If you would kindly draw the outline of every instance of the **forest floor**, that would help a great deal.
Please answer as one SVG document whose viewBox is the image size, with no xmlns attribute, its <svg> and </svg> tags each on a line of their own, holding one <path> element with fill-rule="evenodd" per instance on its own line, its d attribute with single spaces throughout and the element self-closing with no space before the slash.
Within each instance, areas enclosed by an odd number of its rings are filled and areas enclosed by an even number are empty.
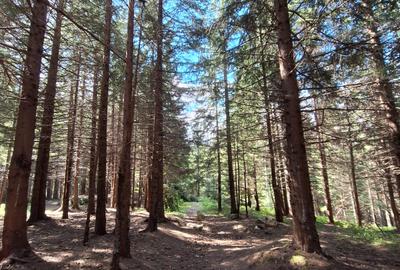
<svg viewBox="0 0 400 270">
<path fill-rule="evenodd" d="M 387 248 L 369 245 L 365 243 L 353 241 L 350 237 L 344 235 L 333 226 L 327 225 L 318 226 L 322 245 L 325 252 L 335 259 L 330 261 L 316 254 L 305 254 L 293 248 L 291 238 L 291 227 L 286 224 L 275 224 L 270 221 L 262 221 L 255 219 L 249 219 L 231 220 L 225 217 L 213 215 L 205 216 L 199 213 L 200 205 L 194 202 L 184 216 L 170 215 L 170 222 L 161 224 L 158 231 L 154 233 L 140 233 L 146 226 L 145 220 L 148 215 L 143 211 L 133 212 L 131 220 L 131 259 L 124 259 L 121 263 L 122 269 L 136 269 L 153 270 L 175 269 L 179 270 L 190 269 L 266 269 L 270 270 L 285 269 L 362 269 L 375 270 L 380 269 L 391 270 L 400 269 L 399 248 Z M 114 210 L 108 209 L 108 222 L 107 226 L 109 234 L 102 236 L 91 235 L 88 246 L 82 246 L 85 218 L 85 211 L 77 211 L 70 213 L 70 220 L 60 220 L 61 213 L 53 210 L 46 212 L 53 220 L 40 222 L 29 227 L 29 237 L 32 248 L 43 261 L 21 265 L 15 265 L 7 269 L 35 269 L 39 270 L 58 269 L 109 269 L 112 253 L 113 242 Z"/>
</svg>

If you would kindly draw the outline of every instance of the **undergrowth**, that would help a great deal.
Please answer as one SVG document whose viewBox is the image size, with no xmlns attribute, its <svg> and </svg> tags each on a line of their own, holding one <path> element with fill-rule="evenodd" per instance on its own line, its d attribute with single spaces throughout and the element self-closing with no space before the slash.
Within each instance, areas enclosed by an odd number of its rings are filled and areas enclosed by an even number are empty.
<svg viewBox="0 0 400 270">
<path fill-rule="evenodd" d="M 376 246 L 381 246 L 389 248 L 395 248 L 400 249 L 400 238 L 394 227 L 379 227 L 375 225 L 370 225 L 370 224 L 360 227 L 356 224 L 351 222 L 345 221 L 336 221 L 334 226 L 330 227 L 337 233 L 338 238 L 346 239 L 354 241 L 367 243 Z M 329 223 L 327 217 L 319 216 L 317 218 L 317 226 L 321 229 L 324 225 Z"/>
</svg>

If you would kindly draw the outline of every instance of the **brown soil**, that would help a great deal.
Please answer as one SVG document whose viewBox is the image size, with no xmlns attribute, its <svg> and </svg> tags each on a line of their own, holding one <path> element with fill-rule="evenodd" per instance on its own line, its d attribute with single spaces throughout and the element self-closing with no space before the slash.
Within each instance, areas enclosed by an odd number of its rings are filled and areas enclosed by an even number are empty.
<svg viewBox="0 0 400 270">
<path fill-rule="evenodd" d="M 170 215 L 170 222 L 161 224 L 157 233 L 139 233 L 145 226 L 146 212 L 136 212 L 132 214 L 131 225 L 131 247 L 132 259 L 125 259 L 121 261 L 121 269 L 175 269 L 179 270 L 190 269 L 261 269 L 275 270 L 280 269 L 347 269 L 390 270 L 400 269 L 399 250 L 389 250 L 347 240 L 342 237 L 337 237 L 337 233 L 332 226 L 325 226 L 320 230 L 321 242 L 326 253 L 332 256 L 335 260 L 330 260 L 315 254 L 305 254 L 294 249 L 292 244 L 289 226 L 284 224 L 272 225 L 262 229 L 258 227 L 260 223 L 256 220 L 252 219 L 230 220 L 219 216 L 197 216 L 197 209 L 190 209 L 187 216 L 183 218 Z M 32 247 L 38 256 L 44 260 L 40 262 L 33 262 L 6 267 L 2 269 L 35 269 L 39 270 L 56 269 L 109 269 L 112 253 L 113 242 L 114 210 L 108 209 L 108 234 L 104 236 L 96 236 L 92 234 L 88 246 L 82 245 L 85 216 L 85 212 L 75 212 L 70 214 L 70 220 L 60 220 L 61 212 L 51 211 L 47 213 L 53 220 L 41 222 L 29 227 L 29 237 Z"/>
</svg>

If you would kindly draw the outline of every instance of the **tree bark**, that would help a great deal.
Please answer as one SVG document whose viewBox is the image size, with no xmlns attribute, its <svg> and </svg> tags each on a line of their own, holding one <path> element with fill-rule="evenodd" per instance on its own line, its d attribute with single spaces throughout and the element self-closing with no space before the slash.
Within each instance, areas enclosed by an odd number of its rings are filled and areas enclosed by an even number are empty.
<svg viewBox="0 0 400 270">
<path fill-rule="evenodd" d="M 248 192 L 247 175 L 247 165 L 245 155 L 244 145 L 243 147 L 242 155 L 243 167 L 243 174 L 244 190 L 245 206 L 245 210 L 246 216 L 248 219 L 248 207 L 249 199 Z"/>
<path fill-rule="evenodd" d="M 71 187 L 72 175 L 73 160 L 74 152 L 75 134 L 76 124 L 77 106 L 79 89 L 80 78 L 81 64 L 81 53 L 79 52 L 77 61 L 77 65 L 75 86 L 71 87 L 70 100 L 70 108 L 68 125 L 67 142 L 67 155 L 66 160 L 65 173 L 62 202 L 62 219 L 68 219 L 69 209 L 69 203 Z"/>
<path fill-rule="evenodd" d="M 355 168 L 354 151 L 353 143 L 351 140 L 349 143 L 350 167 L 351 175 L 351 185 L 353 198 L 355 209 L 355 213 L 358 226 L 362 227 L 362 216 L 361 209 L 359 201 L 358 189 L 357 185 Z"/>
<path fill-rule="evenodd" d="M 86 78 L 84 74 L 83 78 L 81 94 L 81 105 L 79 115 L 79 128 L 77 142 L 76 158 L 75 167 L 74 184 L 73 203 L 72 208 L 75 209 L 79 209 L 79 185 L 80 171 L 81 155 L 83 128 L 83 122 L 84 106 L 86 86 Z M 81 185 L 83 185 L 83 182 L 81 182 Z"/>
<path fill-rule="evenodd" d="M 318 144 L 318 149 L 320 157 L 321 168 L 324 186 L 325 202 L 327 209 L 327 214 L 329 221 L 329 223 L 334 224 L 333 209 L 331 199 L 328 174 L 326 157 L 325 146 L 323 142 L 323 138 L 320 129 L 321 122 L 320 122 L 318 113 L 317 108 L 317 102 L 315 98 L 314 99 L 314 105 L 315 111 L 314 115 L 316 123 L 316 128 Z"/>
<path fill-rule="evenodd" d="M 256 204 L 255 210 L 258 211 L 260 211 L 260 207 L 258 191 L 257 178 L 257 166 L 256 161 L 254 156 L 253 158 L 253 167 L 254 185 L 254 196 Z"/>
<path fill-rule="evenodd" d="M 88 199 L 88 203 L 86 217 L 84 236 L 83 241 L 83 245 L 86 245 L 89 239 L 90 223 L 90 218 L 92 214 L 95 214 L 95 196 L 96 190 L 95 183 L 96 179 L 97 159 L 96 146 L 97 124 L 97 117 L 96 119 L 97 111 L 97 91 L 98 86 L 97 82 L 98 78 L 99 68 L 96 61 L 96 64 L 93 80 L 93 89 L 91 109 L 91 116 L 92 114 L 91 123 L 90 151 L 89 170 L 89 176 Z"/>
<path fill-rule="evenodd" d="M 97 116 L 98 98 L 98 85 L 97 81 L 98 81 L 99 68 L 97 62 L 94 73 L 93 84 L 93 89 L 91 109 L 91 126 L 90 149 L 89 172 L 89 177 L 88 200 L 88 212 L 91 214 L 95 214 L 95 201 L 94 201 L 96 190 L 95 186 L 97 165 L 96 139 L 97 133 L 97 119 L 96 114 Z"/>
<path fill-rule="evenodd" d="M 100 100 L 98 130 L 98 144 L 97 148 L 98 154 L 97 195 L 96 220 L 95 223 L 95 233 L 98 235 L 102 235 L 106 234 L 106 176 L 107 154 L 107 119 L 108 99 L 110 68 L 110 59 L 111 37 L 112 4 L 112 0 L 105 0 L 105 13 L 104 36 L 105 44 L 104 42 L 103 69 L 103 74 L 100 88 L 101 92 L 100 95 Z"/>
<path fill-rule="evenodd" d="M 236 176 L 236 185 L 237 203 L 237 217 L 240 217 L 241 196 L 241 192 L 240 187 L 241 189 L 240 180 L 241 173 L 240 170 L 240 154 L 238 139 L 236 139 L 235 142 L 236 150 L 235 155 L 236 167 L 237 171 Z M 239 136 L 238 134 L 237 136 Z"/>
<path fill-rule="evenodd" d="M 307 159 L 300 106 L 299 89 L 296 77 L 294 56 L 289 17 L 287 0 L 274 0 L 277 22 L 277 29 L 279 56 L 280 73 L 282 81 L 282 95 L 285 101 L 284 114 L 286 126 L 287 154 L 288 158 L 289 170 L 291 178 L 291 200 L 293 212 L 293 226 L 295 242 L 300 246 L 303 251 L 322 253 L 320 245 L 319 238 L 316 228 L 313 203 Z"/>
<path fill-rule="evenodd" d="M 398 232 L 399 230 L 400 232 L 400 218 L 399 211 L 397 207 L 394 195 L 393 183 L 392 182 L 391 172 L 389 168 L 386 168 L 385 171 L 385 175 L 387 187 L 388 189 L 389 201 L 393 216 L 394 224 Z"/>
<path fill-rule="evenodd" d="M 264 97 L 266 109 L 266 113 L 267 135 L 268 144 L 271 178 L 271 182 L 274 196 L 275 200 L 274 199 L 275 217 L 277 222 L 283 222 L 283 210 L 284 204 L 280 186 L 276 176 L 276 170 L 275 151 L 273 143 L 273 138 L 271 120 L 270 112 L 269 103 L 266 91 L 264 88 Z"/>
<path fill-rule="evenodd" d="M 31 248 L 27 238 L 27 224 L 26 222 L 28 198 L 28 186 L 32 160 L 32 153 L 34 141 L 37 103 L 43 45 L 46 26 L 47 8 L 46 1 L 40 0 L 33 1 L 31 23 L 29 33 L 27 52 L 24 65 L 24 69 L 22 79 L 22 91 L 17 119 L 13 153 L 12 155 L 8 177 L 8 181 L 6 205 L 2 238 L 2 247 L 0 259 L 4 259 L 10 255 L 23 256 L 30 252 Z"/>
<path fill-rule="evenodd" d="M 163 66 L 162 68 L 163 60 L 163 0 L 158 0 L 158 10 L 157 33 L 156 39 L 157 47 L 157 57 L 154 75 L 154 140 L 151 173 L 151 181 L 149 184 L 149 196 L 151 197 L 149 221 L 147 228 L 148 231 L 157 231 L 157 224 L 160 218 L 163 218 L 163 149 Z"/>
<path fill-rule="evenodd" d="M 230 200 L 230 204 L 231 210 L 230 208 L 231 215 L 239 216 L 239 210 L 236 205 L 235 190 L 235 186 L 233 166 L 232 147 L 231 129 L 230 108 L 229 90 L 228 79 L 228 60 L 226 56 L 226 50 L 227 42 L 225 39 L 224 44 L 223 76 L 224 84 L 225 110 L 226 134 L 226 139 L 228 170 L 228 180 Z"/>
<path fill-rule="evenodd" d="M 222 212 L 222 191 L 221 184 L 222 180 L 221 171 L 221 157 L 220 142 L 219 119 L 218 106 L 219 96 L 217 92 L 215 96 L 216 102 L 215 100 L 216 120 L 216 140 L 217 146 L 216 144 L 217 152 L 217 198 L 218 212 Z"/>
<path fill-rule="evenodd" d="M 393 172 L 396 180 L 398 197 L 399 195 L 400 198 L 400 135 L 399 114 L 396 107 L 395 97 L 393 92 L 393 88 L 389 81 L 384 56 L 384 48 L 380 39 L 380 34 L 378 30 L 379 23 L 376 19 L 372 6 L 373 2 L 370 0 L 363 0 L 361 4 L 364 15 L 363 18 L 367 24 L 366 31 L 369 37 L 370 50 L 372 55 L 372 60 L 374 64 L 374 72 L 376 89 L 375 93 L 379 101 L 379 107 L 383 109 L 382 113 L 386 127 L 388 142 L 387 146 L 391 156 L 393 156 L 393 164 L 397 172 Z"/>
<path fill-rule="evenodd" d="M 43 105 L 44 109 L 41 123 L 41 127 L 34 179 L 33 184 L 31 203 L 30 216 L 28 222 L 32 223 L 46 218 L 45 211 L 45 200 L 46 202 L 45 194 L 48 175 L 49 159 L 54 111 L 54 105 L 56 90 L 60 46 L 62 22 L 62 14 L 57 11 L 56 24 L 54 29 L 52 49 L 47 80 L 47 85 L 45 89 L 45 99 Z M 64 0 L 59 0 L 58 5 L 58 9 L 63 10 L 64 6 Z"/>
<path fill-rule="evenodd" d="M 119 257 L 130 258 L 130 240 L 129 235 L 130 213 L 131 187 L 131 161 L 132 139 L 134 112 L 135 94 L 133 82 L 133 57 L 134 17 L 135 0 L 130 0 L 128 10 L 128 19 L 127 34 L 126 53 L 125 74 L 123 106 L 123 130 L 122 145 L 120 153 L 117 184 L 117 205 L 114 249 L 112 261 L 113 269 L 120 269 L 118 265 Z"/>
</svg>

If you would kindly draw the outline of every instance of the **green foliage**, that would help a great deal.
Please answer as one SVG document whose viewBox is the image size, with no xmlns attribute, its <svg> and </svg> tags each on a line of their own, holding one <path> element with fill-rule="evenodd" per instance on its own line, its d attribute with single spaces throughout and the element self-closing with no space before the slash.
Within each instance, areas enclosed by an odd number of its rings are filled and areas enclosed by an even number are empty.
<svg viewBox="0 0 400 270">
<path fill-rule="evenodd" d="M 183 200 L 178 189 L 177 190 L 176 186 L 171 186 L 165 185 L 164 188 L 164 201 L 166 209 L 170 211 L 178 211 L 180 210 L 180 206 L 183 204 Z"/>
<path fill-rule="evenodd" d="M 393 227 L 379 227 L 375 225 L 369 225 L 362 227 L 357 226 L 357 224 L 351 222 L 343 221 L 336 221 L 334 227 L 331 228 L 337 233 L 337 237 L 354 241 L 367 243 L 373 245 L 378 246 L 382 246 L 390 248 L 400 248 L 400 239 L 399 235 Z M 328 223 L 328 217 L 317 216 L 317 224 L 319 228 Z"/>
<path fill-rule="evenodd" d="M 206 197 L 202 197 L 198 199 L 201 205 L 201 212 L 207 215 L 217 215 L 219 214 L 218 211 L 217 201 Z M 229 213 L 229 208 L 228 204 L 224 204 L 222 207 L 223 211 L 222 212 L 223 215 L 228 215 Z"/>
</svg>

